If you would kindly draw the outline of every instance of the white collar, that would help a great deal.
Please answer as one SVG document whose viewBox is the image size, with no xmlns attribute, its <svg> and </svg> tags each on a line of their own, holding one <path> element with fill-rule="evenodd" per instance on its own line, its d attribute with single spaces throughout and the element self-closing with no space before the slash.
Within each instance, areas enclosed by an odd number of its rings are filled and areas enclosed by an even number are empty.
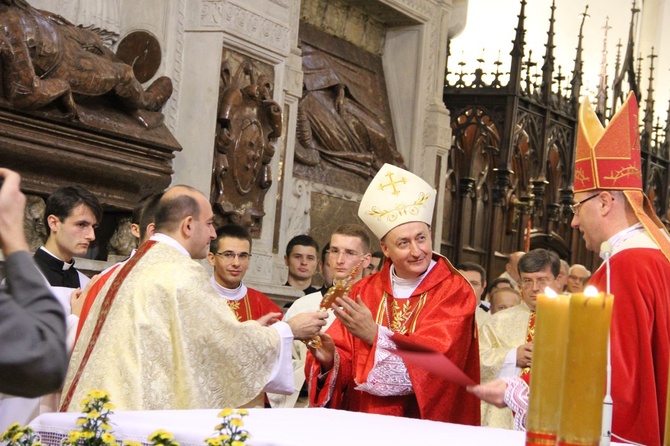
<svg viewBox="0 0 670 446">
<path fill-rule="evenodd" d="M 63 262 L 62 268 L 64 272 L 65 271 L 69 270 L 70 268 L 74 266 L 74 259 L 72 262 L 68 263 L 61 259 L 57 256 L 52 253 L 43 246 L 39 248 L 48 254 L 52 257 L 62 262 Z"/>
<path fill-rule="evenodd" d="M 618 232 L 608 239 L 608 241 L 611 245 L 612 248 L 612 252 L 617 252 L 619 247 L 625 242 L 631 238 L 645 231 L 642 223 L 638 222 L 638 223 Z M 605 258 L 602 252 L 598 255 L 603 259 Z"/>
<path fill-rule="evenodd" d="M 228 300 L 235 301 L 243 299 L 247 293 L 247 287 L 242 283 L 235 289 L 231 289 L 224 287 L 218 283 L 213 274 L 210 278 L 210 282 L 213 287 L 217 293 Z"/>
<path fill-rule="evenodd" d="M 433 268 L 437 262 L 432 258 L 428 268 L 422 275 L 415 278 L 405 279 L 398 277 L 395 273 L 394 265 L 391 265 L 390 269 L 391 285 L 392 285 L 393 297 L 398 298 L 409 298 L 421 282 Z"/>
<path fill-rule="evenodd" d="M 192 258 L 186 249 L 186 248 L 181 245 L 178 241 L 171 237 L 165 234 L 161 233 L 156 233 L 149 239 L 151 240 L 167 244 L 173 247 L 186 256 Z"/>
</svg>

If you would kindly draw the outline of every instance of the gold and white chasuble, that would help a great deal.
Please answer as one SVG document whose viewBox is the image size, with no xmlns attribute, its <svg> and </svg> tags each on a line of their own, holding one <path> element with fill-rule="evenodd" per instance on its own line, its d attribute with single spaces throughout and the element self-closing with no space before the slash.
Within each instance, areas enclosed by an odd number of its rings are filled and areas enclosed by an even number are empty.
<svg viewBox="0 0 670 446">
<path fill-rule="evenodd" d="M 485 383 L 497 379 L 507 356 L 510 351 L 526 343 L 530 314 L 530 308 L 522 301 L 519 305 L 502 310 L 491 316 L 488 320 L 480 329 L 480 354 L 481 382 Z M 488 426 L 509 429 L 513 429 L 514 423 L 512 411 L 508 408 L 499 409 L 492 405 L 482 402 L 481 410 L 482 426 Z"/>
<path fill-rule="evenodd" d="M 193 409 L 239 407 L 259 395 L 270 377 L 280 349 L 280 335 L 276 330 L 262 326 L 255 321 L 239 322 L 227 305 L 222 305 L 219 297 L 210 284 L 208 272 L 198 263 L 167 243 L 155 243 L 137 262 L 122 282 L 80 376 L 71 397 L 68 411 L 79 411 L 80 402 L 91 389 L 107 390 L 118 410 Z M 118 269 L 102 290 L 93 306 L 72 356 L 63 392 L 64 398 L 68 393 L 90 342 L 104 300 L 122 268 Z"/>
</svg>

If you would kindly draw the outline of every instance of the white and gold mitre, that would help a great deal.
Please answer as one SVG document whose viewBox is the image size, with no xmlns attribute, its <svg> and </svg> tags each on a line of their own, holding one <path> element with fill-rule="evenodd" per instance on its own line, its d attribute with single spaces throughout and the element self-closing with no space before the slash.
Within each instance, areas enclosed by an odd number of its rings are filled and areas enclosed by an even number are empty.
<svg viewBox="0 0 670 446">
<path fill-rule="evenodd" d="M 406 170 L 390 164 L 384 164 L 370 183 L 360 203 L 358 215 L 367 227 L 380 239 L 394 228 L 405 223 L 419 221 L 431 225 L 436 196 L 436 190 L 420 177 Z"/>
</svg>

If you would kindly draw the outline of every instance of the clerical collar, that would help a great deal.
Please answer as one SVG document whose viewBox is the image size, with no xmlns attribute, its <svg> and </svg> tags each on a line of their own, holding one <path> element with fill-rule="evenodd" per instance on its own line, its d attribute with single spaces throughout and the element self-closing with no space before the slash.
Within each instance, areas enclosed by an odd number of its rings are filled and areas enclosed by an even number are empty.
<svg viewBox="0 0 670 446">
<path fill-rule="evenodd" d="M 210 278 L 210 282 L 217 293 L 228 300 L 235 301 L 243 299 L 247 293 L 247 287 L 242 283 L 235 289 L 231 289 L 224 287 L 218 283 L 213 274 Z"/>
<path fill-rule="evenodd" d="M 178 241 L 171 237 L 165 234 L 161 233 L 156 233 L 149 239 L 151 240 L 164 243 L 169 245 L 173 247 L 189 258 L 191 257 L 186 248 L 181 245 Z"/>
<path fill-rule="evenodd" d="M 608 240 L 612 247 L 612 252 L 617 252 L 617 248 L 621 245 L 626 241 L 635 236 L 645 231 L 645 230 L 642 224 L 638 222 L 638 223 L 615 234 Z M 606 259 L 605 258 L 602 252 L 599 254 L 602 259 Z"/>
<path fill-rule="evenodd" d="M 53 259 L 57 261 L 59 263 L 57 263 L 63 271 L 66 271 L 73 267 L 75 262 L 73 258 L 71 263 L 69 263 L 65 262 L 61 259 L 49 251 L 43 246 L 42 245 L 39 249 L 43 251 L 53 258 Z"/>
<path fill-rule="evenodd" d="M 400 278 L 396 275 L 394 265 L 391 265 L 390 270 L 391 282 L 393 294 L 393 297 L 398 298 L 409 298 L 421 282 L 437 263 L 435 260 L 431 259 L 430 264 L 426 272 L 415 278 L 407 279 Z"/>
</svg>

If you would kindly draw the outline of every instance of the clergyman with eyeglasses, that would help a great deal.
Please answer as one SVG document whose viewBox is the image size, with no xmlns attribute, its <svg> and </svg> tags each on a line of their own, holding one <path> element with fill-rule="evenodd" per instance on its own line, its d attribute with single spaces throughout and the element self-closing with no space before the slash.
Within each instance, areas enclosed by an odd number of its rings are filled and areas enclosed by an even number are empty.
<svg viewBox="0 0 670 446">
<path fill-rule="evenodd" d="M 370 239 L 364 228 L 357 224 L 343 224 L 332 233 L 325 259 L 328 263 L 333 275 L 334 284 L 347 280 L 351 280 L 351 285 L 361 279 L 363 272 L 371 262 L 370 246 Z M 279 395 L 269 395 L 270 402 L 273 407 L 305 407 L 307 403 L 306 389 L 303 385 L 305 378 L 304 366 L 307 353 L 307 348 L 305 344 L 299 341 L 294 343 L 293 356 L 296 379 L 296 392 L 292 395 L 287 396 Z M 323 291 L 316 291 L 297 299 L 286 312 L 285 319 L 289 320 L 297 314 L 316 311 L 320 308 L 323 296 Z M 334 313 L 330 310 L 323 332 L 336 320 Z M 348 278 L 358 268 L 352 280 Z"/>
<path fill-rule="evenodd" d="M 522 256 L 518 263 L 518 268 L 522 300 L 521 304 L 498 312 L 490 317 L 486 324 L 480 327 L 481 382 L 485 383 L 498 378 L 520 377 L 529 383 L 533 348 L 532 336 L 534 332 L 535 311 L 538 294 L 543 293 L 548 286 L 558 292 L 556 279 L 560 272 L 560 259 L 556 253 L 543 249 L 535 249 Z M 482 425 L 487 426 L 510 429 L 514 428 L 514 419 L 512 411 L 508 408 L 500 409 L 485 403 L 482 407 Z"/>
</svg>

